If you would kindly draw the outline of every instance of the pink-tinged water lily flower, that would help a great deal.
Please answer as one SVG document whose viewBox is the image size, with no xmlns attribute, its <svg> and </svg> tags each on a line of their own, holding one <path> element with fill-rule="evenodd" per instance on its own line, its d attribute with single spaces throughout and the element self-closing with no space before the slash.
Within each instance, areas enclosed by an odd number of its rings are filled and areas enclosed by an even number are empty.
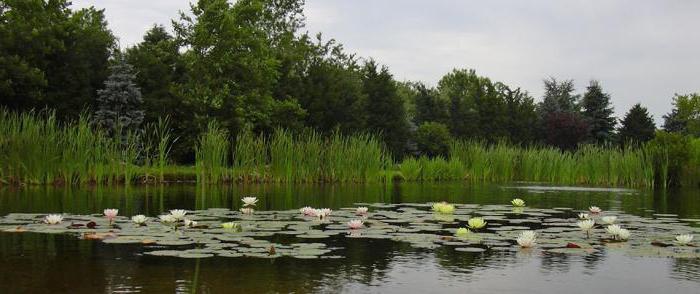
<svg viewBox="0 0 700 294">
<path fill-rule="evenodd" d="M 306 207 L 300 208 L 299 212 L 300 211 L 304 216 L 314 216 L 315 210 L 314 208 L 307 206 Z"/>
<path fill-rule="evenodd" d="M 362 220 L 352 220 L 347 223 L 349 228 L 352 229 L 361 229 L 364 225 Z"/>
<path fill-rule="evenodd" d="M 355 214 L 360 215 L 364 215 L 368 213 L 368 208 L 366 207 L 357 207 Z"/>
<path fill-rule="evenodd" d="M 594 214 L 598 214 L 602 212 L 602 209 L 596 206 L 591 206 L 590 208 L 589 206 L 589 211 Z"/>
<path fill-rule="evenodd" d="M 112 225 L 113 221 L 116 217 L 118 214 L 118 209 L 105 209 L 103 212 L 109 221 L 110 226 Z"/>
<path fill-rule="evenodd" d="M 63 218 L 63 216 L 59 214 L 50 214 L 44 217 L 44 223 L 51 225 L 54 225 L 59 224 L 62 222 Z"/>
</svg>

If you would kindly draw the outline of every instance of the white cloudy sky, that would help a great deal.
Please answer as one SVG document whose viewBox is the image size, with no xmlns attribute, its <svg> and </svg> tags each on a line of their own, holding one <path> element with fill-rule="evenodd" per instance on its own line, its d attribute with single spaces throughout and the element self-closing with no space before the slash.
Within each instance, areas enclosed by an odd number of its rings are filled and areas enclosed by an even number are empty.
<svg viewBox="0 0 700 294">
<path fill-rule="evenodd" d="M 442 75 L 456 67 L 476 69 L 479 74 L 528 90 L 539 100 L 542 93 L 542 79 L 549 76 L 576 80 L 578 91 L 583 91 L 590 78 L 600 80 L 612 97 L 617 114 L 622 115 L 632 105 L 640 101 L 654 114 L 658 125 L 663 114 L 669 111 L 673 93 L 700 92 L 700 0 L 630 0 L 624 1 L 602 0 L 495 0 L 489 1 L 441 0 L 306 0 L 307 31 L 320 32 L 343 43 L 348 50 L 364 57 L 371 57 L 389 66 L 398 80 L 420 80 L 434 85 Z M 143 32 L 155 23 L 170 25 L 178 10 L 189 10 L 189 0 L 73 0 L 75 7 L 93 6 L 105 9 L 110 26 L 119 38 L 122 48 L 140 42 Z"/>
</svg>

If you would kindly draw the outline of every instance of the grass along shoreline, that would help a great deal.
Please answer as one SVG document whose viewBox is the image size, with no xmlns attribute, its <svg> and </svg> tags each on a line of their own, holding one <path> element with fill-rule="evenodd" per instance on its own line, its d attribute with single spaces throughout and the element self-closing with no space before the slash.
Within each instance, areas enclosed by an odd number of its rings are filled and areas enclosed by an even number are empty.
<svg viewBox="0 0 700 294">
<path fill-rule="evenodd" d="M 142 133 L 129 133 L 119 141 L 91 128 L 87 115 L 72 123 L 60 124 L 52 113 L 16 113 L 0 110 L 0 184 L 11 185 L 53 184 L 58 185 L 101 185 L 166 182 L 171 181 L 194 181 L 203 183 L 246 182 L 358 182 L 437 181 L 501 182 L 523 181 L 559 184 L 632 187 L 666 186 L 665 182 L 659 184 L 659 178 L 665 179 L 669 164 L 668 153 L 654 146 L 630 148 L 583 146 L 574 152 L 548 147 L 522 147 L 501 143 L 489 145 L 474 141 L 451 141 L 448 158 L 407 157 L 396 163 L 375 136 L 365 134 L 343 135 L 336 133 L 325 136 L 311 130 L 295 134 L 279 128 L 267 137 L 245 131 L 233 137 L 215 123 L 210 123 L 195 145 L 195 166 L 177 165 L 168 160 L 169 149 L 175 141 L 169 133 L 167 119 L 145 127 Z M 692 146 L 700 148 L 696 141 Z"/>
</svg>

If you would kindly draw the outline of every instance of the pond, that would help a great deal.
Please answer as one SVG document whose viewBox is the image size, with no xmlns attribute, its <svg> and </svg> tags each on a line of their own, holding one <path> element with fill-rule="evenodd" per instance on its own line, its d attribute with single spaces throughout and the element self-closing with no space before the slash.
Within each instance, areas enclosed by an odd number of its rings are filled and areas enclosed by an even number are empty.
<svg viewBox="0 0 700 294">
<path fill-rule="evenodd" d="M 177 293 L 318 293 L 597 293 L 695 293 L 700 285 L 700 247 L 650 247 L 649 238 L 663 238 L 670 245 L 676 231 L 696 234 L 695 246 L 700 242 L 700 189 L 661 192 L 619 189 L 585 189 L 541 186 L 525 183 L 471 185 L 463 183 L 405 183 L 393 185 L 258 185 L 212 186 L 176 185 L 165 186 L 74 189 L 44 187 L 0 188 L 0 213 L 7 228 L 13 219 L 28 222 L 16 213 L 67 213 L 67 222 L 96 219 L 107 208 L 118 208 L 120 217 L 141 214 L 154 218 L 172 209 L 188 209 L 191 216 L 211 225 L 205 232 L 181 229 L 167 233 L 189 238 L 195 234 L 212 248 L 227 244 L 247 249 L 235 254 L 215 254 L 220 251 L 202 251 L 207 258 L 190 258 L 151 255 L 152 251 L 192 250 L 156 243 L 109 243 L 98 240 L 87 240 L 71 233 L 46 234 L 41 224 L 26 224 L 25 228 L 37 228 L 36 232 L 0 232 L 0 293 L 22 292 L 91 293 L 112 292 Z M 627 243 L 604 244 L 588 239 L 575 227 L 577 213 L 594 205 L 619 218 L 634 234 Z M 219 234 L 218 221 L 210 221 L 215 214 L 224 217 L 230 216 L 245 226 L 275 221 L 295 228 L 286 236 L 260 234 L 261 227 L 243 233 Z M 473 233 L 486 241 L 453 239 L 454 230 L 476 214 L 488 220 L 488 227 Z M 509 237 L 528 222 L 543 238 L 534 248 L 520 249 Z M 368 206 L 371 214 L 366 219 L 367 226 L 354 236 L 342 227 L 346 220 L 354 218 L 352 209 L 360 205 Z M 311 258 L 298 258 L 282 255 L 301 243 L 332 252 Z M 326 224 L 300 216 L 298 209 L 305 206 L 334 209 Z M 256 258 L 251 240 L 277 245 L 279 258 Z M 245 217 L 237 212 L 242 206 L 241 198 L 250 194 L 259 198 L 254 215 Z M 436 215 L 430 211 L 430 203 L 439 201 L 456 204 L 454 215 Z M 582 245 L 593 244 L 579 251 L 558 248 L 556 234 L 562 234 Z M 528 203 L 524 211 L 512 212 L 508 202 L 517 197 Z M 124 218 L 117 221 L 124 234 L 138 230 Z M 169 230 L 158 223 L 149 223 L 148 230 Z M 247 245 L 223 242 L 227 238 Z M 215 236 L 215 243 L 201 236 Z"/>
</svg>

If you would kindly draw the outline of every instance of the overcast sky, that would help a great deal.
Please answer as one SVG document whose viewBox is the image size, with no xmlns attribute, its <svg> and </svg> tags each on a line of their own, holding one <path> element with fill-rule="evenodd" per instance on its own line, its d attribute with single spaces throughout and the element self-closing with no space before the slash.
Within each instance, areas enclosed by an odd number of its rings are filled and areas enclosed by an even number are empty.
<svg viewBox="0 0 700 294">
<path fill-rule="evenodd" d="M 700 1 L 690 0 L 631 0 L 627 1 L 593 0 L 568 1 L 562 0 L 541 1 L 391 0 L 306 0 L 307 30 L 312 33 L 321 32 L 328 38 L 334 38 L 343 44 L 347 50 L 363 57 L 371 57 L 388 66 L 397 80 L 420 80 L 432 85 L 453 68 L 473 68 L 481 75 L 527 90 L 539 101 L 542 94 L 542 79 L 549 76 L 575 80 L 578 92 L 583 92 L 590 79 L 597 79 L 611 95 L 617 115 L 621 116 L 634 104 L 640 102 L 654 114 L 657 125 L 661 125 L 661 115 L 670 111 L 673 93 L 700 92 Z M 170 25 L 170 20 L 177 16 L 177 11 L 190 9 L 188 0 L 72 0 L 76 7 L 94 6 L 105 9 L 110 27 L 119 38 L 122 48 L 140 42 L 144 32 L 155 23 Z"/>
</svg>

